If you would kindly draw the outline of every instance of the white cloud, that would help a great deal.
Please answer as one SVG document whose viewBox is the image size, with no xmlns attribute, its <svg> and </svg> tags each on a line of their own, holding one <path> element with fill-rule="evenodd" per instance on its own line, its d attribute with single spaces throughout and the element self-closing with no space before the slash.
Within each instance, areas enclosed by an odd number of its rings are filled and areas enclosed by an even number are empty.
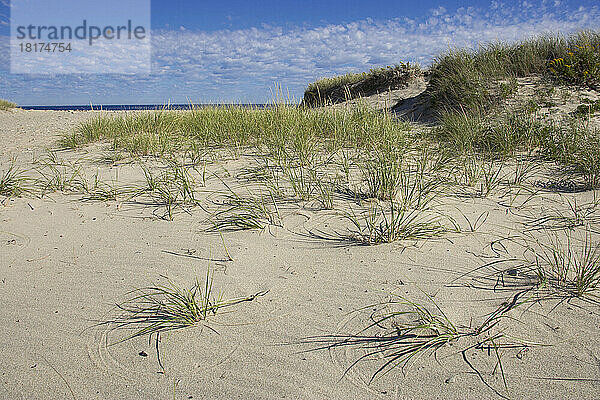
<svg viewBox="0 0 600 400">
<path fill-rule="evenodd" d="M 569 33 L 580 29 L 600 27 L 600 8 L 571 8 L 544 1 L 517 4 L 494 1 L 488 9 L 463 8 L 450 12 L 441 7 L 418 19 L 397 18 L 375 21 L 369 19 L 343 24 L 285 29 L 281 27 L 266 25 L 260 28 L 211 32 L 185 30 L 177 31 L 158 30 L 152 32 L 153 52 L 153 75 L 145 78 L 112 77 L 108 79 L 93 77 L 87 84 L 84 80 L 76 81 L 77 92 L 84 96 L 99 92 L 102 99 L 120 97 L 129 99 L 116 102 L 162 102 L 170 99 L 177 102 L 190 98 L 195 101 L 264 101 L 270 98 L 270 89 L 275 81 L 299 97 L 307 83 L 321 77 L 366 70 L 370 68 L 405 61 L 417 62 L 425 66 L 450 47 L 476 47 L 479 43 L 500 40 L 514 41 L 542 33 Z M 0 88 L 0 97 L 13 97 L 6 91 L 27 87 L 37 81 L 21 81 L 0 71 L 0 78 L 8 80 L 8 89 Z M 64 82 L 64 92 L 75 94 L 70 83 L 74 76 L 57 77 L 50 85 L 39 81 L 37 85 L 49 91 Z M 96 98 L 91 101 L 104 102 Z"/>
</svg>

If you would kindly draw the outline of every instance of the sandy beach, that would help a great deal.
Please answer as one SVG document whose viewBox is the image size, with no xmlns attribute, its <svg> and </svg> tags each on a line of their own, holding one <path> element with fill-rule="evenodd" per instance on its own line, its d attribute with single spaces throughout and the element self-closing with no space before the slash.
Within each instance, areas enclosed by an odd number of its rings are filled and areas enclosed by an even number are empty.
<svg viewBox="0 0 600 400">
<path fill-rule="evenodd" d="M 453 322 L 464 327 L 478 325 L 501 306 L 514 300 L 514 294 L 477 269 L 490 262 L 523 254 L 517 243 L 528 223 L 550 213 L 567 213 L 573 201 L 583 205 L 593 201 L 593 191 L 565 193 L 543 189 L 551 166 L 547 166 L 530 179 L 530 190 L 500 191 L 484 198 L 445 196 L 439 207 L 461 227 L 462 233 L 448 233 L 438 238 L 368 246 L 318 238 L 314 233 L 341 230 L 343 225 L 331 210 L 319 210 L 305 203 L 289 204 L 280 210 L 281 224 L 260 230 L 213 234 L 202 229 L 208 214 L 200 208 L 178 212 L 173 221 L 157 218 L 159 206 L 139 202 L 83 200 L 79 195 L 59 192 L 5 199 L 0 207 L 0 321 L 0 399 L 98 399 L 117 398 L 140 399 L 274 399 L 422 399 L 561 398 L 596 399 L 600 391 L 600 317 L 596 303 L 578 299 L 534 301 L 503 318 L 489 334 L 505 334 L 499 341 L 522 343 L 514 347 L 500 348 L 502 375 L 494 349 L 469 346 L 469 339 L 443 347 L 436 355 L 421 354 L 405 370 L 394 368 L 370 380 L 386 359 L 373 356 L 354 364 L 368 349 L 342 341 L 345 336 L 359 333 L 370 324 L 373 312 L 395 294 L 431 305 L 426 292 Z M 171 281 L 187 288 L 196 276 L 203 279 L 209 266 L 214 272 L 214 286 L 230 299 L 266 292 L 263 296 L 215 314 L 204 324 L 161 334 L 157 355 L 157 343 L 145 336 L 118 343 L 126 334 L 105 323 L 130 290 Z M 57 139 L 97 112 L 0 111 L 0 139 L 5 146 L 0 158 L 0 170 L 5 170 L 13 158 L 24 170 L 34 170 L 33 160 L 57 148 Z M 54 154 L 62 160 L 77 161 L 84 172 L 128 183 L 140 182 L 144 177 L 141 168 L 129 160 L 107 161 L 105 143 L 74 150 L 59 150 Z M 209 176 L 200 194 L 207 199 L 251 163 L 252 155 L 246 153 L 236 158 L 222 159 L 208 165 Z"/>
</svg>

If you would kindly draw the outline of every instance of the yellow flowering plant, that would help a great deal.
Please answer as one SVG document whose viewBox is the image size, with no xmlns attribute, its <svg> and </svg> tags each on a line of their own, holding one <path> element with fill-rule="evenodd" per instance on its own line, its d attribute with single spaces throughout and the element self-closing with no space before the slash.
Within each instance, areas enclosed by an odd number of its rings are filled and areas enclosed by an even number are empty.
<svg viewBox="0 0 600 400">
<path fill-rule="evenodd" d="M 596 86 L 600 84 L 600 44 L 593 44 L 589 42 L 575 45 L 568 51 L 564 57 L 555 58 L 549 62 L 549 72 L 558 79 L 567 83 L 592 86 Z"/>
</svg>

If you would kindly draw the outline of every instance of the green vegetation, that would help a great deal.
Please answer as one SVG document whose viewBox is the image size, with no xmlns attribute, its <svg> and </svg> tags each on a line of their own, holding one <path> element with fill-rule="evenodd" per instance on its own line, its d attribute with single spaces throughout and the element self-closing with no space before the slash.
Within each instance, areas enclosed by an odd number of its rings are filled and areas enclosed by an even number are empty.
<svg viewBox="0 0 600 400">
<path fill-rule="evenodd" d="M 586 230 L 584 239 L 576 238 L 570 231 L 562 235 L 557 234 L 550 236 L 546 243 L 541 243 L 535 257 L 535 271 L 537 275 L 538 285 L 542 288 L 546 287 L 568 297 L 575 297 L 594 296 L 600 285 L 600 242 L 593 241 L 590 230 Z"/>
<path fill-rule="evenodd" d="M 209 230 L 218 231 L 229 231 L 253 229 L 263 229 L 269 225 L 276 225 L 280 224 L 276 200 L 272 194 L 269 199 L 264 197 L 259 198 L 247 197 L 241 197 L 231 190 L 231 193 L 224 196 L 223 204 L 211 217 L 211 221 L 212 225 Z"/>
<path fill-rule="evenodd" d="M 139 336 L 150 335 L 195 325 L 205 321 L 221 309 L 229 307 L 248 301 L 252 301 L 257 297 L 266 294 L 266 292 L 260 292 L 252 296 L 227 300 L 223 298 L 223 292 L 214 293 L 212 272 L 209 268 L 203 285 L 197 277 L 190 289 L 183 288 L 169 281 L 167 285 L 153 286 L 133 291 L 129 299 L 117 305 L 119 315 L 115 318 L 104 323 L 113 325 L 113 329 L 130 329 L 135 331 L 122 340 L 128 340 Z"/>
<path fill-rule="evenodd" d="M 481 46 L 477 51 L 459 50 L 450 51 L 445 55 L 437 58 L 430 70 L 430 83 L 428 91 L 433 107 L 440 113 L 451 111 L 477 112 L 492 107 L 513 93 L 516 88 L 514 79 L 538 74 L 568 84 L 597 85 L 600 78 L 600 32 L 584 31 L 565 38 L 558 36 L 544 36 L 513 44 L 494 43 Z"/>
<path fill-rule="evenodd" d="M 0 111 L 5 111 L 13 109 L 17 107 L 18 106 L 14 103 L 1 99 L 0 100 Z"/>
<path fill-rule="evenodd" d="M 596 32 L 583 32 L 571 38 L 567 44 L 568 48 L 566 53 L 554 59 L 550 63 L 549 71 L 559 80 L 571 84 L 591 86 L 599 87 L 600 81 L 600 33 Z"/>
<path fill-rule="evenodd" d="M 502 43 L 491 43 L 480 46 L 478 50 L 451 50 L 437 57 L 429 70 L 425 72 L 429 77 L 429 85 L 427 91 L 432 106 L 439 114 L 450 111 L 464 111 L 469 112 L 487 110 L 516 91 L 516 78 L 534 75 L 542 75 L 562 83 L 579 85 L 598 86 L 600 79 L 600 33 L 595 31 L 583 31 L 566 38 L 561 36 L 543 36 L 512 44 Z M 411 78 L 421 73 L 419 68 L 404 64 L 398 66 L 376 69 L 360 74 L 348 74 L 336 77 L 322 79 L 309 85 L 305 92 L 304 104 L 313 106 L 334 103 L 399 87 L 406 84 Z"/>
<path fill-rule="evenodd" d="M 174 218 L 174 214 L 177 209 L 186 209 L 199 205 L 200 201 L 198 200 L 195 187 L 199 184 L 198 180 L 192 174 L 194 169 L 185 167 L 177 162 L 172 160 L 167 160 L 166 164 L 158 175 L 153 174 L 149 168 L 142 166 L 147 184 L 139 190 L 138 195 L 144 195 L 150 198 L 150 204 L 163 207 L 165 208 L 165 213 L 160 217 L 172 221 Z"/>
<path fill-rule="evenodd" d="M 505 320 L 511 320 L 510 312 L 521 304 L 520 294 L 515 295 L 510 301 L 504 303 L 477 325 L 473 325 L 473 319 L 466 325 L 458 325 L 449 318 L 431 296 L 425 294 L 427 300 L 422 302 L 413 301 L 394 293 L 389 301 L 365 307 L 355 313 L 363 312 L 369 314 L 369 322 L 364 328 L 353 334 L 315 337 L 309 338 L 306 342 L 319 345 L 319 349 L 331 349 L 343 347 L 355 347 L 363 350 L 363 355 L 351 363 L 346 373 L 362 361 L 378 358 L 382 360 L 382 364 L 371 376 L 370 382 L 398 367 L 405 373 L 412 363 L 424 356 L 435 355 L 452 345 L 452 353 L 461 353 L 466 362 L 488 388 L 502 398 L 508 399 L 509 388 L 502 361 L 502 353 L 509 349 L 520 350 L 541 344 L 517 339 L 505 333 L 500 324 Z M 483 374 L 473 367 L 468 358 L 467 351 L 473 349 L 482 350 L 493 356 L 496 361 L 491 374 Z M 498 371 L 501 376 L 504 394 L 486 381 Z"/>
<path fill-rule="evenodd" d="M 24 171 L 18 168 L 15 161 L 13 160 L 7 169 L 1 172 L 0 173 L 0 196 L 11 197 L 18 197 L 30 191 L 30 183 L 31 179 L 26 176 Z"/>
<path fill-rule="evenodd" d="M 600 112 L 600 100 L 595 101 L 595 102 L 584 99 L 583 102 L 584 104 L 579 105 L 576 110 L 575 115 L 581 117 L 587 117 L 593 115 L 598 112 Z"/>
<path fill-rule="evenodd" d="M 467 113 L 486 110 L 499 103 L 503 99 L 514 93 L 516 86 L 515 78 L 546 73 L 548 66 L 548 61 L 556 58 L 566 53 L 567 47 L 564 39 L 557 37 L 544 36 L 515 44 L 493 43 L 481 46 L 477 51 L 461 50 L 452 50 L 436 59 L 430 71 L 430 81 L 427 93 L 435 110 L 439 113 L 451 111 L 463 111 Z"/>
<path fill-rule="evenodd" d="M 231 307 L 242 303 L 252 301 L 259 296 L 263 296 L 268 292 L 264 291 L 247 297 L 230 299 L 224 299 L 222 292 L 215 293 L 213 286 L 213 273 L 209 267 L 204 284 L 197 278 L 189 289 L 183 288 L 170 281 L 165 285 L 159 285 L 135 290 L 129 293 L 129 298 L 116 306 L 117 314 L 114 318 L 100 323 L 100 325 L 109 325 L 112 330 L 130 330 L 134 332 L 121 339 L 116 343 L 147 335 L 156 337 L 156 346 L 159 365 L 164 370 L 158 353 L 159 345 L 159 337 L 161 333 L 202 324 L 211 329 L 207 323 L 208 319 L 222 309 Z"/>
<path fill-rule="evenodd" d="M 371 143 L 401 138 L 408 129 L 408 125 L 396 122 L 390 115 L 383 115 L 364 107 L 346 111 L 315 110 L 289 105 L 277 104 L 264 109 L 237 107 L 232 106 L 197 108 L 182 112 L 163 111 L 139 113 L 113 117 L 100 117 L 82 124 L 74 133 L 63 138 L 62 144 L 72 148 L 101 140 L 110 141 L 115 149 L 123 149 L 137 155 L 164 155 L 183 150 L 194 152 L 221 147 L 253 146 L 274 149 L 285 146 L 298 156 L 314 150 L 303 146 L 319 144 L 331 150 L 344 146 L 357 147 L 370 147 Z M 282 157 L 289 156 L 288 152 L 283 152 Z"/>
<path fill-rule="evenodd" d="M 84 123 L 62 139 L 63 146 L 75 149 L 100 141 L 112 148 L 106 159 L 112 163 L 127 155 L 135 156 L 132 171 L 144 176 L 141 184 L 119 185 L 117 177 L 110 183 L 103 182 L 97 174 L 86 178 L 83 159 L 66 163 L 53 152 L 35 162 L 35 180 L 13 165 L 0 175 L 0 194 L 9 197 L 35 192 L 42 196 L 56 191 L 81 194 L 85 200 L 120 201 L 153 207 L 155 217 L 171 221 L 180 213 L 200 208 L 207 218 L 206 231 L 219 233 L 228 259 L 232 261 L 221 232 L 282 227 L 290 213 L 308 220 L 297 234 L 351 244 L 366 245 L 425 240 L 462 231 L 439 199 L 453 195 L 458 202 L 491 196 L 503 189 L 502 195 L 488 200 L 498 202 L 510 212 L 512 199 L 524 192 L 532 198 L 541 188 L 528 184 L 528 177 L 544 162 L 561 163 L 561 173 L 573 173 L 581 190 L 600 189 L 600 132 L 589 124 L 600 103 L 590 101 L 561 121 L 544 117 L 540 110 L 554 105 L 554 88 L 531 95 L 526 104 L 502 104 L 518 90 L 520 78 L 535 75 L 543 83 L 596 86 L 599 33 L 585 32 L 566 38 L 545 36 L 514 44 L 488 44 L 475 51 L 457 50 L 438 57 L 428 74 L 429 86 L 425 94 L 437 117 L 435 127 L 415 126 L 397 119 L 391 112 L 373 110 L 362 104 L 342 109 L 305 107 L 328 104 L 405 85 L 422 71 L 407 64 L 322 80 L 308 86 L 303 105 L 275 103 L 265 109 L 237 107 L 194 107 L 182 112 L 160 111 L 101 116 Z M 434 354 L 451 344 L 470 342 L 458 351 L 476 348 L 493 353 L 507 390 L 500 350 L 531 345 L 512 340 L 498 326 L 515 318 L 508 313 L 522 304 L 548 299 L 537 295 L 549 289 L 554 298 L 595 298 L 600 284 L 600 244 L 593 240 L 590 224 L 597 222 L 596 203 L 585 206 L 571 205 L 571 214 L 545 215 L 525 225 L 525 232 L 550 230 L 557 235 L 545 241 L 530 235 L 525 241 L 525 256 L 501 261 L 498 248 L 493 262 L 472 272 L 495 289 L 505 283 L 512 295 L 478 325 L 461 326 L 451 321 L 428 295 L 433 307 L 395 296 L 383 312 L 372 312 L 368 329 L 376 333 L 336 337 L 333 346 L 366 345 L 368 356 L 382 356 L 384 363 L 374 376 L 394 366 L 404 367 L 425 354 Z M 197 278 L 189 290 L 173 284 L 153 286 L 132 292 L 128 300 L 118 305 L 119 315 L 106 323 L 115 327 L 134 330 L 126 339 L 159 333 L 204 323 L 222 308 L 249 301 L 264 293 L 240 299 L 224 300 L 220 293 L 214 296 L 210 272 L 202 285 Z M 469 234 L 476 234 L 491 214 L 488 210 L 473 216 L 464 215 Z M 499 268 L 504 261 L 518 263 L 517 267 Z M 573 240 L 583 227 L 585 238 Z M 326 214 L 325 223 L 314 222 Z M 519 297 L 531 292 L 529 299 Z"/>
<path fill-rule="evenodd" d="M 321 79 L 309 85 L 304 94 L 303 104 L 309 106 L 320 106 L 337 103 L 356 98 L 384 92 L 403 87 L 412 79 L 422 74 L 418 65 L 412 65 L 409 63 L 402 63 L 392 67 L 390 66 L 369 70 L 369 72 L 359 73 L 358 74 L 352 73 L 335 77 Z"/>
</svg>

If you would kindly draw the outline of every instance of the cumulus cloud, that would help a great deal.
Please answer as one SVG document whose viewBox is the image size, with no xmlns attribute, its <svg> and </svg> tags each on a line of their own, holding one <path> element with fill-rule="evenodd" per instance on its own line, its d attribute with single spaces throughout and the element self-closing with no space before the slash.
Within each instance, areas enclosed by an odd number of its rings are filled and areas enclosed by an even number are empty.
<svg viewBox="0 0 600 400">
<path fill-rule="evenodd" d="M 153 60 L 152 75 L 146 77 L 104 76 L 89 76 L 84 79 L 77 75 L 56 76 L 51 79 L 29 78 L 7 75 L 5 66 L 0 67 L 0 78 L 7 84 L 0 88 L 0 97 L 9 97 L 23 103 L 35 103 L 35 100 L 59 91 L 65 96 L 65 102 L 161 102 L 169 100 L 177 102 L 194 101 L 214 102 L 247 101 L 262 102 L 268 100 L 274 83 L 279 83 L 299 98 L 307 83 L 321 77 L 366 70 L 403 61 L 417 62 L 425 66 L 431 63 L 435 56 L 453 47 L 475 47 L 480 43 L 501 40 L 514 41 L 542 33 L 567 34 L 580 29 L 598 28 L 600 24 L 600 9 L 596 7 L 568 8 L 556 1 L 520 1 L 520 3 L 493 1 L 486 10 L 470 7 L 449 11 L 440 6 L 418 19 L 398 18 L 376 21 L 368 19 L 339 25 L 287 28 L 265 25 L 258 28 L 212 32 L 185 30 L 157 30 L 152 32 Z M 33 94 L 30 87 L 42 89 Z"/>
</svg>

